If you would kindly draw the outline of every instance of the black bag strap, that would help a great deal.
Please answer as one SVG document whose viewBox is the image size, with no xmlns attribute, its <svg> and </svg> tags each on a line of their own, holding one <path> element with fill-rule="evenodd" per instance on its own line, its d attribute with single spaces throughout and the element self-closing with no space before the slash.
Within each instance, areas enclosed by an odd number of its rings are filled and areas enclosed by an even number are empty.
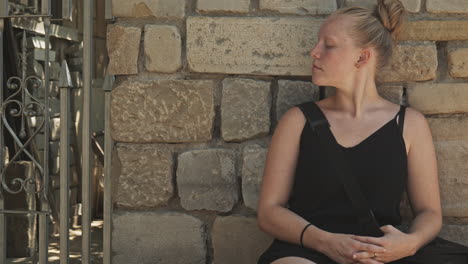
<svg viewBox="0 0 468 264">
<path fill-rule="evenodd" d="M 368 202 L 362 193 L 361 189 L 355 178 L 349 165 L 346 161 L 343 151 L 340 148 L 330 129 L 329 130 L 330 125 L 324 114 L 314 101 L 310 101 L 297 105 L 303 112 L 310 126 L 316 134 L 321 148 L 328 158 L 330 166 L 336 173 L 340 182 L 341 182 L 347 195 L 351 202 L 359 222 L 364 230 L 362 235 L 366 235 L 378 237 L 385 235 L 380 229 L 373 213 L 368 204 Z"/>
</svg>

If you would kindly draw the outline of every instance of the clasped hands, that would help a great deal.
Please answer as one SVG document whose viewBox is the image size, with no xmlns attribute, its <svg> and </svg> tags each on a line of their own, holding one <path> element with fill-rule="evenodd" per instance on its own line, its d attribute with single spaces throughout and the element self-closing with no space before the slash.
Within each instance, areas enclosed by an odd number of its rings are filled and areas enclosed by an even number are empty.
<svg viewBox="0 0 468 264">
<path fill-rule="evenodd" d="M 377 264 L 386 263 L 412 255 L 415 253 L 414 248 L 415 243 L 414 238 L 410 235 L 402 232 L 390 224 L 380 228 L 385 235 L 381 237 L 373 237 L 344 234 L 335 234 L 325 250 L 325 254 L 340 264 L 358 263 L 369 264 Z"/>
</svg>

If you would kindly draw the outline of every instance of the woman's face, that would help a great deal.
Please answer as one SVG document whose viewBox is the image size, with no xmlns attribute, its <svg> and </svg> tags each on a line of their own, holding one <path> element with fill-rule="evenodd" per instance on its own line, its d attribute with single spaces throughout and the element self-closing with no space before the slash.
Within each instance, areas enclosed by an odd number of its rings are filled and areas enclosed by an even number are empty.
<svg viewBox="0 0 468 264">
<path fill-rule="evenodd" d="M 341 87 L 350 82 L 356 70 L 355 63 L 358 61 L 361 50 L 355 46 L 353 39 L 348 34 L 350 26 L 353 22 L 352 17 L 345 15 L 339 15 L 337 16 L 330 16 L 322 25 L 318 33 L 318 41 L 313 48 L 310 53 L 313 60 L 312 75 L 312 82 L 318 86 L 326 86 Z"/>
</svg>

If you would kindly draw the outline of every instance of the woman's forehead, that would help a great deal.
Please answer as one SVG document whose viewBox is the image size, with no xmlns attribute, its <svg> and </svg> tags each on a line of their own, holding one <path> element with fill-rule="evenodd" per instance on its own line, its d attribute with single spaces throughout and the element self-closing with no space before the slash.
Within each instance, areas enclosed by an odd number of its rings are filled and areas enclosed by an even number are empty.
<svg viewBox="0 0 468 264">
<path fill-rule="evenodd" d="M 338 40 L 348 38 L 349 36 L 350 35 L 346 33 L 349 31 L 349 25 L 354 22 L 352 18 L 348 16 L 341 15 L 339 16 L 332 16 L 325 20 L 320 29 L 318 33 L 320 37 Z"/>
</svg>

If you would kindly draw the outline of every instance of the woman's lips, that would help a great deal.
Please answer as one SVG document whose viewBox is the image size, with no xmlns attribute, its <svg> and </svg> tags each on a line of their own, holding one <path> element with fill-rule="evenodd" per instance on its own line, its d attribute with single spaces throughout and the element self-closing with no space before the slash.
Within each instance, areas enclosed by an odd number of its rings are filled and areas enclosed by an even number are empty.
<svg viewBox="0 0 468 264">
<path fill-rule="evenodd" d="M 315 65 L 313 65 L 313 70 L 321 70 L 323 69 Z"/>
</svg>

